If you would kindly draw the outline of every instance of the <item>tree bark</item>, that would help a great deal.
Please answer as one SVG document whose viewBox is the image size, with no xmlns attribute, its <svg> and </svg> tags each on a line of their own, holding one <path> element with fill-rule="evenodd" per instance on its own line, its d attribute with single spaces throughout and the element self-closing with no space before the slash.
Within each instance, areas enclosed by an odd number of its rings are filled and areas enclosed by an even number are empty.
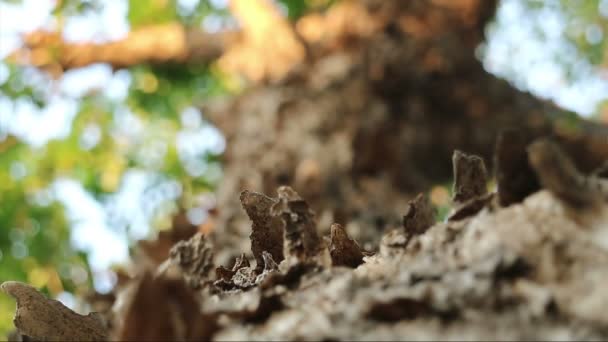
<svg viewBox="0 0 608 342">
<path fill-rule="evenodd" d="M 130 32 L 124 39 L 102 43 L 73 43 L 64 41 L 58 32 L 35 31 L 26 35 L 24 40 L 25 44 L 24 48 L 13 52 L 8 58 L 13 61 L 42 68 L 57 67 L 62 71 L 83 67 L 97 63 L 106 63 L 117 69 L 148 63 L 152 64 L 165 63 L 183 63 L 190 62 L 203 63 L 215 60 L 223 53 L 226 45 L 235 38 L 237 34 L 233 32 L 210 34 L 197 29 L 188 29 L 177 23 L 171 23 L 140 28 Z"/>
<path fill-rule="evenodd" d="M 225 175 L 218 193 L 220 211 L 216 229 L 234 233 L 233 254 L 246 247 L 249 226 L 235 194 L 246 189 L 272 194 L 279 185 L 290 184 L 312 205 L 324 230 L 335 222 L 343 224 L 351 235 L 372 246 L 378 242 L 380 231 L 398 224 L 410 196 L 451 178 L 451 152 L 456 149 L 482 156 L 491 167 L 496 138 L 503 129 L 520 129 L 526 142 L 539 135 L 554 135 L 573 156 L 581 171 L 590 171 L 608 158 L 608 128 L 573 117 L 549 102 L 540 100 L 487 73 L 475 56 L 475 50 L 482 41 L 485 26 L 495 12 L 496 0 L 413 0 L 409 1 L 383 0 L 342 1 L 323 14 L 309 14 L 291 28 L 266 1 L 232 0 L 230 9 L 242 24 L 242 31 L 212 35 L 173 24 L 136 30 L 123 40 L 104 44 L 66 44 L 55 35 L 33 34 L 27 40 L 30 57 L 37 66 L 52 62 L 49 49 L 59 46 L 56 62 L 66 69 L 103 61 L 117 68 L 143 63 L 185 62 L 206 63 L 216 59 L 226 69 L 243 73 L 258 84 L 231 102 L 205 105 L 205 113 L 226 134 Z M 266 25 L 255 25 L 255 17 L 265 18 Z M 583 149 L 589 153 L 572 154 Z"/>
<path fill-rule="evenodd" d="M 245 189 L 271 194 L 281 185 L 290 184 L 312 206 L 324 235 L 335 221 L 345 226 L 349 234 L 369 248 L 376 247 L 382 231 L 398 226 L 412 196 L 432 185 L 449 181 L 451 174 L 451 154 L 456 149 L 482 156 L 490 167 L 497 137 L 503 129 L 520 129 L 526 140 L 542 135 L 553 135 L 569 151 L 590 151 L 573 155 L 579 169 L 589 172 L 608 158 L 608 129 L 602 125 L 571 117 L 552 103 L 535 98 L 486 72 L 474 51 L 483 38 L 483 29 L 494 13 L 496 1 L 361 1 L 347 3 L 350 11 L 368 19 L 367 29 L 361 29 L 361 20 L 344 20 L 340 35 L 319 43 L 310 43 L 313 59 L 277 84 L 254 87 L 233 101 L 205 106 L 205 112 L 227 137 L 227 149 L 224 155 L 225 175 L 218 192 L 217 237 L 222 245 L 235 246 L 234 250 L 219 256 L 221 262 L 226 262 L 239 251 L 247 250 L 249 222 L 241 209 L 236 194 Z M 325 16 L 336 19 L 339 8 Z"/>
</svg>

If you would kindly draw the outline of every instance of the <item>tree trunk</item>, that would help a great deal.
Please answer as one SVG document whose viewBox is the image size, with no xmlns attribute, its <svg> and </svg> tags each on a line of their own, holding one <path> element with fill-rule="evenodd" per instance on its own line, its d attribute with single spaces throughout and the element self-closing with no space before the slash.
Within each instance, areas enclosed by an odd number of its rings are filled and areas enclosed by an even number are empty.
<svg viewBox="0 0 608 342">
<path fill-rule="evenodd" d="M 219 216 L 216 222 L 217 236 L 222 246 L 227 244 L 236 247 L 219 258 L 224 263 L 238 251 L 247 250 L 250 225 L 235 194 L 245 189 L 273 194 L 279 185 L 290 185 L 310 204 L 317 215 L 319 229 L 325 234 L 333 222 L 345 225 L 349 233 L 370 248 L 376 247 L 382 231 L 399 225 L 409 199 L 419 191 L 428 190 L 431 185 L 449 181 L 451 174 L 451 154 L 457 149 L 480 155 L 492 166 L 491 157 L 500 131 L 511 128 L 521 129 L 526 139 L 547 134 L 556 136 L 567 150 L 591 152 L 574 156 L 579 167 L 587 172 L 608 158 L 608 129 L 579 119 L 570 120 L 567 114 L 550 103 L 520 91 L 485 71 L 474 51 L 483 39 L 483 29 L 495 11 L 496 1 L 360 1 L 350 6 L 361 6 L 365 11 L 353 20 L 344 22 L 339 35 L 329 42 L 308 44 L 312 57 L 306 65 L 294 71 L 279 84 L 255 87 L 232 102 L 207 106 L 205 112 L 227 137 L 227 149 L 224 156 L 225 174 L 218 193 Z M 374 23 L 369 30 L 360 29 L 362 18 Z"/>
</svg>

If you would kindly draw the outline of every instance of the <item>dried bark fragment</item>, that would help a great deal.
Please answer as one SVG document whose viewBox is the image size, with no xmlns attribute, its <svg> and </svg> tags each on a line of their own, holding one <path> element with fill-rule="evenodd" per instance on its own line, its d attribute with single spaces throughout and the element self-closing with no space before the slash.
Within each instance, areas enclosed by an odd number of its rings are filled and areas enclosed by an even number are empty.
<svg viewBox="0 0 608 342">
<path fill-rule="evenodd" d="M 264 264 L 264 272 L 276 271 L 279 269 L 278 265 L 274 260 L 271 254 L 265 251 L 264 251 L 262 255 L 263 256 Z"/>
<path fill-rule="evenodd" d="M 242 255 L 236 259 L 233 268 L 229 269 L 223 266 L 219 266 L 216 270 L 216 278 L 219 280 L 230 281 L 232 277 L 236 272 L 239 269 L 246 267 L 250 267 L 249 261 L 244 254 L 240 254 Z"/>
<path fill-rule="evenodd" d="M 242 290 L 246 290 L 256 286 L 262 282 L 272 271 L 265 271 L 259 274 L 252 268 L 240 268 L 235 274 L 232 278 L 231 281 L 234 287 Z"/>
<path fill-rule="evenodd" d="M 147 272 L 130 287 L 123 289 L 123 293 L 119 293 L 120 301 L 123 306 L 117 315 L 117 327 L 111 339 L 121 341 L 189 341 L 210 340 L 218 328 L 216 315 L 202 313 L 200 309 L 199 298 L 195 292 L 181 280 L 172 280 L 159 277 L 154 277 Z"/>
<path fill-rule="evenodd" d="M 520 202 L 525 198 L 541 188 L 537 178 L 528 161 L 527 153 L 526 149 L 529 143 L 529 139 L 527 139 L 521 131 L 510 129 L 501 132 L 498 137 L 494 156 L 495 164 L 495 175 L 497 186 L 498 201 L 501 206 L 506 206 Z"/>
<path fill-rule="evenodd" d="M 222 266 L 220 266 L 216 271 L 216 275 L 218 279 L 214 283 L 213 281 L 213 285 L 217 290 L 224 291 L 230 291 L 236 287 L 234 283 L 232 282 L 232 278 L 236 272 L 229 270 Z"/>
<path fill-rule="evenodd" d="M 263 272 L 258 275 L 255 280 L 255 286 L 260 285 L 265 282 L 265 280 L 279 271 L 279 267 L 277 263 L 273 259 L 271 254 L 267 252 L 263 252 L 264 266 Z"/>
<path fill-rule="evenodd" d="M 219 279 L 215 282 L 221 282 L 225 281 L 226 282 L 230 281 L 232 277 L 235 273 L 235 271 L 228 269 L 223 266 L 219 266 L 216 270 L 216 278 Z"/>
<path fill-rule="evenodd" d="M 349 237 L 343 227 L 339 224 L 336 223 L 331 225 L 330 238 L 331 240 L 329 250 L 333 266 L 344 266 L 354 268 L 362 264 L 364 255 L 360 247 L 354 240 Z"/>
<path fill-rule="evenodd" d="M 284 259 L 283 252 L 283 231 L 281 226 L 274 219 L 270 213 L 270 209 L 276 202 L 275 200 L 262 194 L 246 190 L 241 193 L 240 198 L 241 203 L 247 214 L 253 223 L 250 236 L 252 252 L 257 264 L 256 270 L 261 271 L 264 266 L 263 253 L 265 251 L 269 252 L 278 263 Z"/>
<path fill-rule="evenodd" d="M 453 153 L 453 163 L 454 181 L 453 190 L 454 194 L 453 198 L 454 206 L 451 212 L 448 216 L 449 221 L 460 220 L 475 214 L 492 202 L 493 195 L 487 193 L 487 174 L 484 162 L 482 158 L 474 155 L 467 155 L 457 150 Z"/>
<path fill-rule="evenodd" d="M 107 329 L 101 317 L 96 313 L 90 313 L 85 316 L 77 314 L 58 301 L 47 298 L 30 285 L 13 281 L 6 281 L 1 286 L 3 291 L 17 300 L 17 309 L 14 322 L 20 333 L 31 339 L 43 341 L 47 340 L 56 341 L 105 341 L 108 337 Z"/>
<path fill-rule="evenodd" d="M 422 234 L 435 223 L 435 211 L 430 202 L 427 196 L 421 193 L 408 203 L 408 207 L 406 213 L 403 217 L 403 225 L 407 240 L 406 245 L 413 236 Z"/>
<path fill-rule="evenodd" d="M 487 194 L 487 174 L 485 165 L 483 160 L 481 157 L 473 155 L 468 155 L 460 151 L 456 150 L 452 156 L 454 180 L 453 193 L 454 193 L 453 200 L 456 205 L 461 204 L 467 201 Z"/>
<path fill-rule="evenodd" d="M 273 259 L 271 254 L 265 251 L 262 252 L 263 264 L 263 271 L 260 272 L 250 267 L 248 262 L 244 262 L 244 255 L 238 258 L 232 270 L 222 267 L 217 268 L 216 272 L 218 279 L 214 284 L 218 289 L 226 291 L 236 289 L 246 290 L 258 285 L 264 281 L 266 277 L 279 270 L 277 263 Z"/>
<path fill-rule="evenodd" d="M 213 269 L 213 253 L 205 236 L 201 233 L 198 233 L 189 240 L 185 241 L 181 241 L 174 245 L 170 252 L 170 257 L 171 263 L 177 265 L 183 273 L 184 278 L 192 288 L 200 288 L 203 283 L 208 277 L 209 272 Z"/>
<path fill-rule="evenodd" d="M 592 176 L 588 177 L 580 173 L 572 161 L 561 149 L 555 142 L 548 138 L 542 138 L 537 140 L 528 147 L 528 156 L 530 163 L 536 172 L 543 187 L 554 193 L 559 198 L 571 205 L 579 207 L 591 204 L 601 198 L 608 198 L 608 181 Z"/>
<path fill-rule="evenodd" d="M 250 267 L 250 264 L 248 258 L 244 255 L 246 254 L 241 254 L 241 256 L 236 259 L 233 267 L 232 270 L 235 271 L 241 268 L 246 267 Z"/>
<path fill-rule="evenodd" d="M 236 288 L 244 289 L 248 289 L 255 286 L 256 282 L 257 274 L 255 270 L 251 268 L 242 268 L 237 270 L 231 280 Z"/>
<path fill-rule="evenodd" d="M 276 272 L 270 272 L 259 282 L 259 286 L 262 290 L 266 290 L 274 288 L 279 285 L 282 285 L 288 288 L 293 288 L 297 286 L 303 276 L 312 274 L 320 269 L 319 265 L 312 262 L 301 262 L 289 266 L 287 270 Z"/>
<path fill-rule="evenodd" d="M 233 289 L 237 287 L 234 282 L 233 279 L 238 270 L 246 268 L 249 269 L 250 267 L 249 261 L 244 254 L 240 254 L 242 255 L 236 259 L 232 269 L 228 269 L 223 266 L 216 268 L 216 278 L 219 279 L 214 282 L 214 286 L 222 290 L 229 290 Z"/>
<path fill-rule="evenodd" d="M 494 198 L 494 193 L 490 193 L 482 196 L 476 197 L 454 208 L 447 218 L 448 221 L 454 221 L 463 219 L 474 215 L 492 203 L 492 199 Z"/>
<path fill-rule="evenodd" d="M 307 204 L 294 190 L 287 186 L 282 186 L 277 189 L 278 197 L 278 202 L 272 206 L 271 212 L 275 216 L 281 218 L 284 224 L 286 242 L 285 249 L 288 255 L 294 256 L 299 260 L 305 260 L 316 255 L 321 248 L 321 242 L 316 230 L 316 225 L 314 221 L 314 215 Z"/>
</svg>

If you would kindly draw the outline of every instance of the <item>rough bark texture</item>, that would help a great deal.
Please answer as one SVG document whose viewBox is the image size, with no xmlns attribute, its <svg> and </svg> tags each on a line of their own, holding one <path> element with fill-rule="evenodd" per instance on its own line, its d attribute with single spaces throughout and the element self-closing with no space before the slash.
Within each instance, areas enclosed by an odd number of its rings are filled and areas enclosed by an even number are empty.
<svg viewBox="0 0 608 342">
<path fill-rule="evenodd" d="M 393 340 L 603 340 L 608 338 L 608 320 L 605 314 L 608 296 L 604 286 L 608 278 L 608 193 L 603 180 L 584 175 L 572 165 L 570 158 L 552 141 L 540 138 L 528 147 L 528 157 L 542 185 L 549 187 L 507 207 L 488 202 L 478 213 L 460 220 L 435 224 L 427 230 L 411 237 L 410 244 L 395 244 L 399 235 L 406 240 L 406 230 L 392 232 L 385 236 L 379 254 L 362 256 L 358 247 L 338 225 L 333 225 L 330 248 L 315 255 L 302 254 L 301 250 L 290 248 L 294 240 L 306 239 L 309 232 L 297 229 L 283 244 L 287 253 L 284 261 L 277 265 L 269 252 L 264 251 L 264 269 L 260 272 L 250 267 L 242 256 L 231 271 L 220 271 L 215 283 L 207 282 L 203 288 L 189 281 L 193 268 L 184 268 L 182 274 L 171 275 L 166 271 L 152 278 L 147 270 L 140 268 L 140 274 L 115 289 L 116 299 L 112 314 L 106 313 L 112 338 L 120 340 Z M 30 334 L 38 330 L 37 339 L 72 338 L 80 322 L 93 316 L 79 316 L 63 307 L 64 315 L 44 315 L 60 304 L 45 299 L 34 290 L 22 284 L 5 283 L 2 287 L 18 299 L 19 333 Z M 595 196 L 583 206 L 561 190 L 564 185 L 594 184 L 581 190 Z M 193 248 L 188 259 L 195 265 L 207 265 L 209 260 L 206 248 Z M 197 233 L 188 241 L 175 246 L 200 246 L 201 238 Z M 78 335 L 83 340 L 108 334 L 103 325 L 99 335 Z M 573 175 L 578 179 L 594 179 L 585 183 L 569 183 Z M 273 210 L 271 216 L 281 218 L 283 211 Z M 554 167 L 569 171 L 552 173 Z M 25 289 L 25 296 L 11 289 Z M 475 190 L 474 184 L 468 189 L 463 185 L 463 191 Z M 328 250 L 332 259 L 322 258 Z M 291 199 L 299 197 L 291 190 Z M 552 160 L 548 164 L 536 160 Z M 200 276 L 209 277 L 204 270 Z"/>
<path fill-rule="evenodd" d="M 514 153 L 502 152 L 496 158 L 507 178 L 514 178 L 507 165 L 528 167 L 524 148 L 535 136 L 552 135 L 575 159 L 576 165 L 586 172 L 595 168 L 608 158 L 608 128 L 581 120 L 569 125 L 567 115 L 553 105 L 516 90 L 506 82 L 487 73 L 473 53 L 483 38 L 483 28 L 494 12 L 495 1 L 377 1 L 343 2 L 324 17 L 335 18 L 348 13 L 334 36 L 313 40 L 309 45 L 312 57 L 293 71 L 282 83 L 255 87 L 235 100 L 205 106 L 206 113 L 227 137 L 227 149 L 224 155 L 225 177 L 218 191 L 217 237 L 222 245 L 238 245 L 234 253 L 221 253 L 217 256 L 224 264 L 246 245 L 249 225 L 238 204 L 235 194 L 245 189 L 272 194 L 279 185 L 290 185 L 307 200 L 319 219 L 321 232 L 327 233 L 332 223 L 338 222 L 367 249 L 377 246 L 382 231 L 397 226 L 411 196 L 433 184 L 448 180 L 451 175 L 450 155 L 457 149 L 482 156 L 493 169 L 492 156 L 500 131 L 509 129 L 520 130 L 523 139 Z M 511 182 L 512 192 L 503 191 L 502 204 L 514 203 L 540 188 L 523 179 L 521 185 Z M 508 149 L 511 143 L 499 144 L 499 150 Z M 498 183 L 505 191 L 502 176 L 498 175 Z M 312 19 L 301 19 L 299 28 Z"/>
<path fill-rule="evenodd" d="M 85 316 L 77 314 L 58 301 L 48 298 L 29 285 L 9 280 L 1 285 L 2 290 L 17 301 L 17 309 L 14 320 L 15 327 L 19 329 L 20 333 L 35 341 L 103 341 L 107 339 L 108 333 L 105 323 L 101 315 L 93 313 Z"/>
</svg>

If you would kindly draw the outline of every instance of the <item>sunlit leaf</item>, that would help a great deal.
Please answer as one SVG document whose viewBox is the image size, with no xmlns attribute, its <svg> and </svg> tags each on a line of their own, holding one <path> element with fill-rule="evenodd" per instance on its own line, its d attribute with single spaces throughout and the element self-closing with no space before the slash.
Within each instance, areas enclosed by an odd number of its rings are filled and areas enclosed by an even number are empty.
<svg viewBox="0 0 608 342">
<path fill-rule="evenodd" d="M 138 27 L 153 24 L 165 23 L 173 21 L 177 19 L 177 14 L 175 0 L 129 0 L 129 6 L 128 19 L 132 27 Z"/>
</svg>

